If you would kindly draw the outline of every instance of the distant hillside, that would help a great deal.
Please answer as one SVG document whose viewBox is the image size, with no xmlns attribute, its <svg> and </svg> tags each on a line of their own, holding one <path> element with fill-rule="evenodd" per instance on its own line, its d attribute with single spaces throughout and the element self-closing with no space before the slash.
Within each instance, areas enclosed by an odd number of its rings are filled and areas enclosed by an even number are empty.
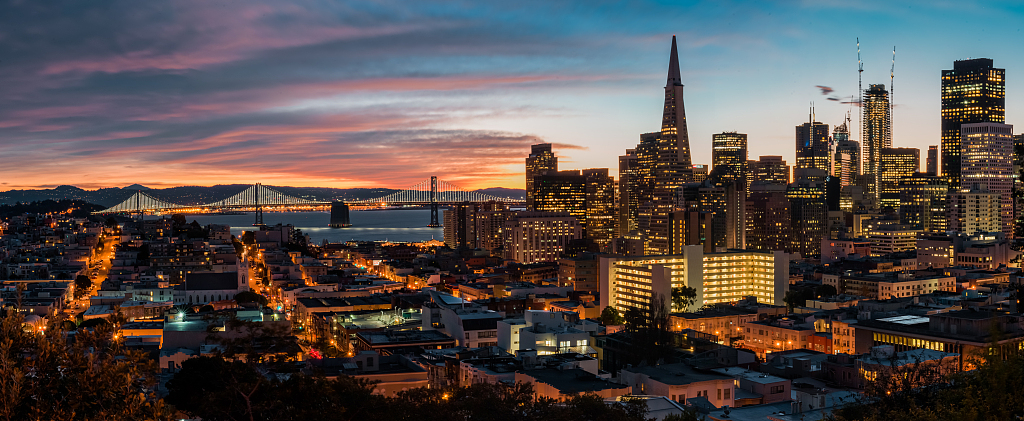
<svg viewBox="0 0 1024 421">
<path fill-rule="evenodd" d="M 13 205 L 0 205 L 0 218 L 5 218 L 26 213 L 34 213 L 45 214 L 58 213 L 70 211 L 70 216 L 75 217 L 88 217 L 91 212 L 104 209 L 104 207 L 99 205 L 89 203 L 79 200 L 64 200 L 58 201 L 47 200 L 35 202 L 15 204 Z"/>
<path fill-rule="evenodd" d="M 513 189 L 497 187 L 492 188 L 488 188 L 475 190 L 477 192 L 494 196 L 498 197 L 514 199 L 521 200 L 525 200 L 525 189 Z"/>
<path fill-rule="evenodd" d="M 85 190 L 74 186 L 64 185 L 51 189 L 27 190 L 12 190 L 0 193 L 0 204 L 26 203 L 48 200 L 80 200 L 109 207 L 124 201 L 136 192 L 142 190 L 152 196 L 169 202 L 189 205 L 213 202 L 227 198 L 249 187 L 241 184 L 206 186 L 189 186 L 155 189 L 136 184 L 122 188 L 110 188 L 94 190 Z M 381 197 L 399 191 L 394 189 L 372 188 L 353 188 L 347 189 L 312 187 L 268 186 L 287 195 L 318 201 L 345 200 L 360 200 Z M 519 189 L 489 188 L 477 191 L 495 196 L 522 199 L 526 191 Z"/>
</svg>

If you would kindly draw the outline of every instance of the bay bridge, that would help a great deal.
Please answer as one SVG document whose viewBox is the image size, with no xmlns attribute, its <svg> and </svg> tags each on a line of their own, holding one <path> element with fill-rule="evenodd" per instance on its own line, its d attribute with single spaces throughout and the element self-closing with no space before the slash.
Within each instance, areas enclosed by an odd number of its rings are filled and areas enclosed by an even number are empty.
<svg viewBox="0 0 1024 421">
<path fill-rule="evenodd" d="M 207 213 L 221 211 L 250 211 L 255 213 L 255 225 L 263 225 L 263 211 L 306 211 L 331 209 L 331 227 L 344 227 L 351 226 L 348 215 L 350 206 L 378 207 L 399 206 L 429 206 L 431 211 L 429 227 L 439 227 L 438 208 L 442 206 L 471 203 L 501 202 L 510 205 L 520 205 L 525 202 L 520 199 L 506 198 L 465 190 L 455 185 L 432 176 L 431 178 L 418 183 L 409 188 L 378 198 L 346 201 L 318 201 L 291 196 L 259 183 L 250 186 L 235 195 L 215 202 L 204 204 L 180 204 L 160 199 L 147 192 L 140 190 L 124 201 L 107 209 L 94 212 L 92 214 L 131 214 L 135 215 L 177 213 Z"/>
</svg>

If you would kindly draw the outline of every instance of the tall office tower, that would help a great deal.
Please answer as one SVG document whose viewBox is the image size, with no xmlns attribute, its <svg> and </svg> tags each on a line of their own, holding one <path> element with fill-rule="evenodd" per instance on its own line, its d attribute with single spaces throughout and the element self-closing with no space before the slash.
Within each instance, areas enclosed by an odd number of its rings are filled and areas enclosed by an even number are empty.
<svg viewBox="0 0 1024 421">
<path fill-rule="evenodd" d="M 546 172 L 557 172 L 557 158 L 552 151 L 552 144 L 548 143 L 531 145 L 531 153 L 526 159 L 526 191 L 527 207 L 533 209 L 534 189 L 534 177 L 545 174 Z"/>
<path fill-rule="evenodd" d="M 750 250 L 769 251 L 784 251 L 790 249 L 791 224 L 790 217 L 790 204 L 786 194 L 787 185 L 783 184 L 764 182 L 754 182 L 751 186 L 750 196 L 746 202 L 746 248 Z"/>
<path fill-rule="evenodd" d="M 926 174 L 933 176 L 938 176 L 938 145 L 932 145 L 928 147 L 928 152 L 926 164 Z"/>
<path fill-rule="evenodd" d="M 1000 195 L 1001 204 L 1000 208 L 1001 230 L 1008 238 L 1012 238 L 1014 217 L 1013 212 L 1013 148 L 1012 125 L 997 123 L 973 123 L 961 125 L 961 182 L 960 191 L 967 191 L 973 189 L 985 190 Z"/>
<path fill-rule="evenodd" d="M 961 188 L 961 131 L 961 125 L 965 124 L 986 122 L 1005 123 L 1005 69 L 994 68 L 992 59 L 981 58 L 977 59 L 955 61 L 952 70 L 943 70 L 941 80 L 941 122 L 942 175 L 948 179 L 951 191 Z"/>
<path fill-rule="evenodd" d="M 824 171 L 822 179 L 831 172 L 831 155 L 829 143 L 829 125 L 813 121 L 796 126 L 796 169 L 804 170 L 808 169 Z"/>
<path fill-rule="evenodd" d="M 740 183 L 744 192 L 746 189 L 747 161 L 747 135 L 734 132 L 724 132 L 719 134 L 712 134 L 712 169 L 710 177 L 715 185 L 723 186 L 731 184 Z"/>
<path fill-rule="evenodd" d="M 693 164 L 692 167 L 691 182 L 702 183 L 709 178 L 709 170 L 707 166 L 702 164 Z"/>
<path fill-rule="evenodd" d="M 883 209 L 898 210 L 900 203 L 900 195 L 899 182 L 901 178 L 911 176 L 919 172 L 920 150 L 916 148 L 884 148 L 880 151 L 878 172 L 879 188 L 879 206 Z"/>
<path fill-rule="evenodd" d="M 472 248 L 477 248 L 478 246 L 476 239 L 476 211 L 475 206 L 469 203 L 459 204 L 449 209 L 444 210 L 443 215 L 444 224 L 443 229 L 444 242 L 449 248 L 456 249 L 461 247 Z"/>
<path fill-rule="evenodd" d="M 585 236 L 586 218 L 586 179 L 579 170 L 569 170 L 553 172 L 549 171 L 544 174 L 534 177 L 534 201 L 533 210 L 540 212 L 565 212 L 574 217 L 584 229 Z"/>
<path fill-rule="evenodd" d="M 849 131 L 847 122 L 836 127 L 833 133 L 833 138 L 835 145 L 833 168 L 832 175 L 840 179 L 841 186 L 854 185 L 856 176 L 861 173 L 861 154 L 859 142 L 855 141 L 849 139 Z"/>
<path fill-rule="evenodd" d="M 640 134 L 640 141 L 634 150 L 635 159 L 631 176 L 625 181 L 620 178 L 620 193 L 625 187 L 629 195 L 628 206 L 629 230 L 622 233 L 623 236 L 628 235 L 639 241 L 642 236 L 645 240 L 650 229 L 651 213 L 653 209 L 653 195 L 655 183 L 655 168 L 658 156 L 658 139 L 660 132 Z"/>
<path fill-rule="evenodd" d="M 746 249 L 746 201 L 748 194 L 745 183 L 734 183 L 725 187 L 726 236 L 726 249 Z"/>
<path fill-rule="evenodd" d="M 666 86 L 661 130 L 658 139 L 658 155 L 655 168 L 655 185 L 653 196 L 649 235 L 650 244 L 649 249 L 650 254 L 664 254 L 668 252 L 669 222 L 669 213 L 673 211 L 675 189 L 692 179 L 692 166 L 683 98 L 683 85 L 681 80 L 676 41 L 673 35 Z"/>
<path fill-rule="evenodd" d="M 885 148 L 890 148 L 892 144 L 891 131 L 891 111 L 888 92 L 883 84 L 872 84 L 865 92 L 863 108 L 863 121 L 862 134 L 864 153 L 863 169 L 862 174 L 868 175 L 867 180 L 866 193 L 878 199 L 880 193 L 879 186 L 881 150 Z"/>
<path fill-rule="evenodd" d="M 900 223 L 922 231 L 939 233 L 947 231 L 947 203 L 948 185 L 944 179 L 935 175 L 924 173 L 917 173 L 899 180 L 900 200 L 899 209 Z"/>
<path fill-rule="evenodd" d="M 619 176 L 618 185 L 618 208 L 617 237 L 623 237 L 636 230 L 636 223 L 639 210 L 639 202 L 640 198 L 637 189 L 639 176 L 638 171 L 637 155 L 635 149 L 627 149 L 625 155 L 619 156 L 619 165 L 618 172 Z"/>
<path fill-rule="evenodd" d="M 586 213 L 585 228 L 587 237 L 595 242 L 602 250 L 606 250 L 615 236 L 616 230 L 616 210 L 614 206 L 614 178 L 608 175 L 608 168 L 582 170 L 582 174 L 585 179 L 586 205 Z"/>
<path fill-rule="evenodd" d="M 755 182 L 763 182 L 788 184 L 790 180 L 790 168 L 781 156 L 760 156 L 758 161 L 756 161 L 752 167 L 752 184 Z"/>
<path fill-rule="evenodd" d="M 713 186 L 707 183 L 686 183 L 676 190 L 676 200 L 674 208 L 686 212 L 697 212 L 707 214 L 706 219 L 701 219 L 708 225 L 700 229 L 701 234 L 699 243 L 680 241 L 684 238 L 691 239 L 695 237 L 688 237 L 670 236 L 669 241 L 670 249 L 677 250 L 684 245 L 704 244 L 706 250 L 712 251 L 726 248 L 728 241 L 728 218 L 727 213 L 728 209 L 726 189 Z"/>
<path fill-rule="evenodd" d="M 1021 232 L 1024 227 L 1024 194 L 1020 194 L 1022 189 L 1024 189 L 1024 179 L 1020 176 L 1024 170 L 1024 134 L 1018 134 L 1013 136 L 1014 144 L 1014 162 L 1013 166 L 1014 182 L 1014 231 L 1015 237 L 1021 237 L 1024 233 Z"/>
<path fill-rule="evenodd" d="M 800 253 L 804 257 L 816 256 L 820 255 L 821 240 L 827 236 L 827 211 L 824 182 L 805 178 L 801 178 L 789 185 L 786 191 L 786 196 L 790 203 L 790 216 L 792 231 L 790 251 Z"/>
</svg>

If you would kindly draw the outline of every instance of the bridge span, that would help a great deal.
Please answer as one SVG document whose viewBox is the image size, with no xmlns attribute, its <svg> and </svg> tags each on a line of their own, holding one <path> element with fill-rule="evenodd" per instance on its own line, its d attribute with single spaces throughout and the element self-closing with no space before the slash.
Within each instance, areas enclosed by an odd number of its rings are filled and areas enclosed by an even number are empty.
<svg viewBox="0 0 1024 421">
<path fill-rule="evenodd" d="M 255 184 L 232 196 L 215 202 L 203 204 L 180 204 L 160 199 L 149 193 L 140 190 L 124 201 L 107 209 L 94 212 L 94 214 L 131 214 L 135 215 L 177 213 L 208 213 L 222 211 L 250 211 L 255 213 L 254 226 L 263 225 L 263 211 L 292 211 L 331 210 L 331 226 L 340 228 L 351 226 L 348 215 L 351 206 L 368 207 L 413 206 L 429 206 L 431 210 L 429 227 L 441 227 L 437 212 L 440 206 L 470 203 L 502 202 L 511 205 L 520 205 L 525 202 L 519 199 L 505 198 L 465 190 L 451 183 L 440 180 L 434 175 L 428 180 L 423 181 L 408 188 L 379 198 L 345 201 L 318 201 L 291 196 L 259 183 Z"/>
</svg>

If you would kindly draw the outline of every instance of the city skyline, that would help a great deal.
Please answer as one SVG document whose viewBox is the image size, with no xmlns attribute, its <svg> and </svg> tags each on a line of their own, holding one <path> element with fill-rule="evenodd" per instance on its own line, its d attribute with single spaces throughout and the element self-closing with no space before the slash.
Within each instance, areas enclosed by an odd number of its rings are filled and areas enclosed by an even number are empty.
<svg viewBox="0 0 1024 421">
<path fill-rule="evenodd" d="M 864 85 L 885 84 L 894 44 L 898 50 L 893 93 L 893 146 L 925 149 L 940 142 L 940 74 L 957 60 L 987 56 L 1007 72 L 1006 124 L 1020 124 L 1022 98 L 1014 88 L 1024 64 L 1011 50 L 1024 9 L 1010 3 L 911 4 L 903 10 L 878 1 L 837 4 L 634 5 L 601 7 L 581 14 L 578 6 L 537 4 L 528 15 L 494 5 L 372 4 L 320 5 L 146 5 L 6 6 L 1 32 L 6 91 L 0 122 L 0 191 L 71 184 L 90 189 L 138 183 L 153 187 L 259 182 L 282 185 L 403 188 L 435 173 L 467 188 L 524 187 L 522 164 L 533 143 L 551 142 L 564 168 L 608 168 L 615 174 L 618 157 L 637 144 L 640 134 L 657 130 L 663 92 L 664 58 L 672 34 L 677 34 L 693 164 L 711 164 L 711 134 L 733 131 L 748 134 L 749 158 L 776 154 L 795 164 L 791 128 L 804 122 L 808 105 L 814 101 L 817 120 L 834 128 L 852 110 L 852 139 L 860 141 L 859 110 L 843 103 L 856 95 L 856 38 L 860 39 L 865 64 Z M 986 17 L 986 31 L 949 38 L 940 35 L 965 17 Z"/>
</svg>

